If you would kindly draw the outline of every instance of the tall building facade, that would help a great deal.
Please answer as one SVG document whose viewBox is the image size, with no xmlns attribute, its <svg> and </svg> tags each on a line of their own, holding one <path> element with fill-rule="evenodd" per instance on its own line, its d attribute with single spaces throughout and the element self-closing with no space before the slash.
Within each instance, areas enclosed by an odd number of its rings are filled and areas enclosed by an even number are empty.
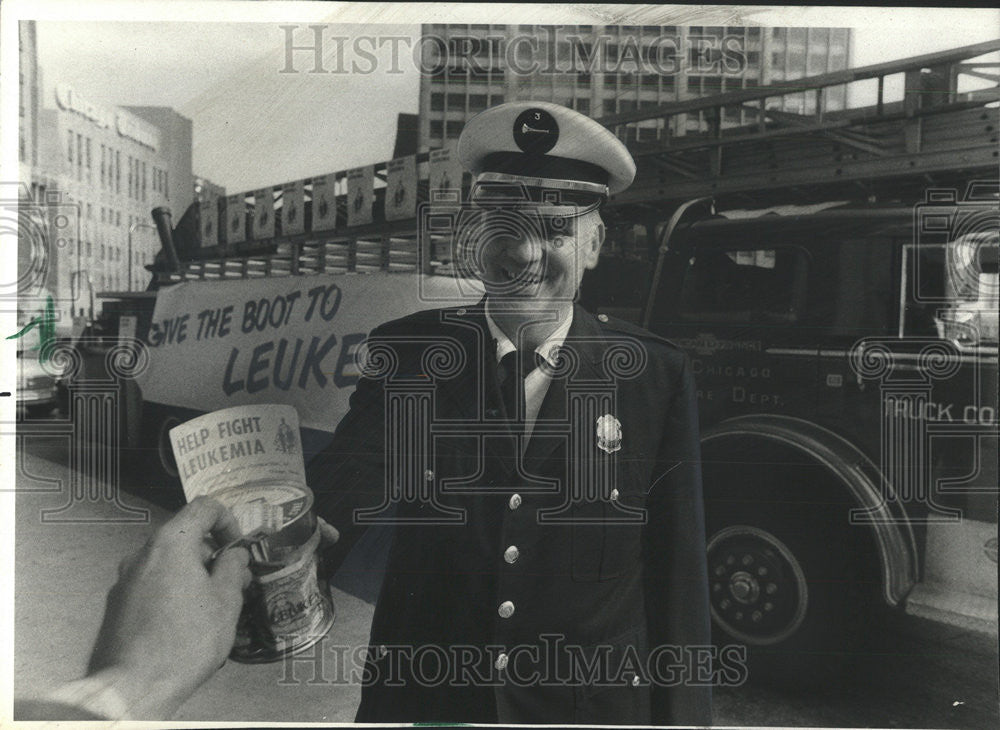
<svg viewBox="0 0 1000 730">
<path fill-rule="evenodd" d="M 458 137 L 466 121 L 481 110 L 504 101 L 537 100 L 563 104 L 596 118 L 693 98 L 764 85 L 847 68 L 851 65 L 852 31 L 844 28 L 779 28 L 703 26 L 604 26 L 476 25 L 436 24 L 422 26 L 421 53 L 423 68 L 420 93 L 420 151 L 442 147 Z M 710 120 L 701 112 L 639 123 L 629 130 L 630 139 L 645 141 L 706 131 Z M 815 94 L 786 95 L 780 102 L 782 110 L 806 115 L 816 110 Z M 754 112 L 734 106 L 723 110 L 722 126 L 738 126 L 755 120 Z M 823 110 L 834 111 L 846 107 L 846 86 L 823 91 Z"/>
<path fill-rule="evenodd" d="M 166 107 L 114 107 L 97 103 L 80 90 L 61 83 L 43 85 L 38 106 L 38 158 L 30 173 L 35 199 L 69 212 L 69 216 L 50 216 L 46 287 L 54 294 L 57 322 L 65 324 L 75 315 L 92 313 L 98 292 L 145 289 L 149 276 L 143 267 L 152 262 L 160 246 L 151 215 L 152 208 L 163 205 L 182 211 L 194 200 L 194 177 L 191 170 L 192 122 Z"/>
<path fill-rule="evenodd" d="M 40 73 L 37 58 L 37 34 L 35 21 L 19 21 L 19 155 L 20 179 L 26 182 L 30 180 L 30 171 L 38 162 L 38 134 L 37 129 L 39 106 Z"/>
</svg>

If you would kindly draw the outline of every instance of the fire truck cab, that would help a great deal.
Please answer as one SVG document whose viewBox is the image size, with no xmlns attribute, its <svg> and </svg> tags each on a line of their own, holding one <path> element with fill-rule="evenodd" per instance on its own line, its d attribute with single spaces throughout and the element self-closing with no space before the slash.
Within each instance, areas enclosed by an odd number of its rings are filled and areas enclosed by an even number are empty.
<svg viewBox="0 0 1000 730">
<path fill-rule="evenodd" d="M 629 318 L 672 340 L 689 354 L 697 381 L 701 423 L 712 615 L 720 640 L 745 643 L 757 664 L 785 676 L 823 676 L 849 659 L 878 605 L 905 606 L 907 612 L 996 635 L 996 614 L 998 218 L 996 188 L 975 187 L 962 199 L 947 191 L 932 191 L 918 207 L 833 205 L 713 214 L 709 200 L 699 200 L 656 228 L 655 261 L 647 290 L 630 296 L 600 282 L 600 266 L 584 284 L 584 297 L 594 309 Z M 619 267 L 637 247 L 627 236 L 610 245 Z M 633 265 L 648 267 L 641 254 L 631 256 Z"/>
</svg>

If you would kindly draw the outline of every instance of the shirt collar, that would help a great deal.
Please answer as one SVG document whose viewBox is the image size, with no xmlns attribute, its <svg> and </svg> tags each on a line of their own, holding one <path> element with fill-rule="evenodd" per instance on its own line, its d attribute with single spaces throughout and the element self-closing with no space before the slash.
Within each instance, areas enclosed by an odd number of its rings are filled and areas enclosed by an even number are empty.
<svg viewBox="0 0 1000 730">
<path fill-rule="evenodd" d="M 547 339 L 536 348 L 535 352 L 553 367 L 559 367 L 558 349 L 562 346 L 569 331 L 573 318 L 573 311 L 571 307 L 568 315 L 562 323 L 551 333 Z M 496 358 L 498 363 L 508 353 L 516 351 L 516 346 L 495 322 L 490 314 L 490 304 L 487 298 L 484 310 L 485 318 L 490 332 L 496 343 Z"/>
</svg>

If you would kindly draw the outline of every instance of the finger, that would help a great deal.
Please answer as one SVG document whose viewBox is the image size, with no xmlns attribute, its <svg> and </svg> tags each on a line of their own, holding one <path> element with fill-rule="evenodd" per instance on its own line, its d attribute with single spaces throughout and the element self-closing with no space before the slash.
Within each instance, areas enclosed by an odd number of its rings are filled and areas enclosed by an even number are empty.
<svg viewBox="0 0 1000 730">
<path fill-rule="evenodd" d="M 188 542 L 193 544 L 206 534 L 212 532 L 220 536 L 223 541 L 229 541 L 240 536 L 238 524 L 230 510 L 217 501 L 208 497 L 198 497 L 183 508 L 167 523 L 160 529 L 170 536 L 187 536 Z"/>
<path fill-rule="evenodd" d="M 235 547 L 226 550 L 217 558 L 211 568 L 212 581 L 226 594 L 231 594 L 238 603 L 242 605 L 242 591 L 248 586 L 251 579 L 251 572 L 249 568 L 250 554 L 248 550 L 242 547 Z"/>
<path fill-rule="evenodd" d="M 207 564 L 216 550 L 215 543 L 209 538 L 203 538 L 201 542 L 200 552 L 201 562 L 203 564 Z"/>
<path fill-rule="evenodd" d="M 320 531 L 321 541 L 326 544 L 334 544 L 339 540 L 340 534 L 338 530 L 320 517 L 316 517 Z"/>
</svg>

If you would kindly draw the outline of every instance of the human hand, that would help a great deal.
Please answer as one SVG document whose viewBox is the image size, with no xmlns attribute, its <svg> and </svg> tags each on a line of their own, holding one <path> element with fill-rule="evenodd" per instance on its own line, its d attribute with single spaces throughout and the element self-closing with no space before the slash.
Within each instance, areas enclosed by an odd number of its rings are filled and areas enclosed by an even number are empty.
<svg viewBox="0 0 1000 730">
<path fill-rule="evenodd" d="M 234 643 L 237 622 L 243 603 L 243 589 L 250 583 L 249 554 L 244 548 L 227 549 L 209 566 L 214 545 L 206 538 L 213 533 L 217 544 L 224 544 L 239 536 L 239 528 L 230 511 L 216 501 L 203 497 L 194 500 L 162 526 L 139 553 L 121 563 L 118 582 L 108 594 L 105 616 L 87 669 L 115 689 L 127 705 L 130 719 L 164 719 L 172 715 L 187 698 L 223 664 Z"/>
</svg>

